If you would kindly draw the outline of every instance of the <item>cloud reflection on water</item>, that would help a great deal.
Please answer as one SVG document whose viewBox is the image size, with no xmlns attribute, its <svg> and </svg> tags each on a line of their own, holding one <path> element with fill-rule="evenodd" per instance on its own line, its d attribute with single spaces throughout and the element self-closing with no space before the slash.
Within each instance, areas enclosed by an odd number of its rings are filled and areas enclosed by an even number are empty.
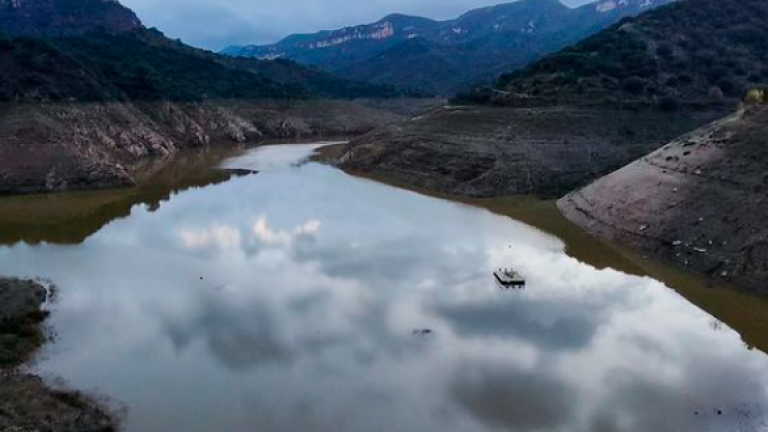
<svg viewBox="0 0 768 432">
<path fill-rule="evenodd" d="M 760 430 L 765 410 L 768 364 L 763 354 L 746 350 L 735 332 L 710 330 L 711 318 L 656 281 L 589 267 L 564 254 L 562 242 L 529 227 L 477 209 L 428 198 L 354 178 L 324 166 L 311 164 L 181 193 L 154 213 L 137 207 L 128 218 L 116 221 L 78 247 L 26 246 L 0 249 L 0 273 L 49 276 L 59 283 L 63 297 L 51 320 L 60 336 L 38 368 L 65 377 L 79 387 L 98 390 L 129 405 L 128 430 L 201 431 L 209 430 L 330 431 L 620 431 L 624 432 Z M 528 291 L 501 292 L 489 272 L 512 262 L 530 278 Z M 413 335 L 413 329 L 431 329 L 430 335 Z"/>
</svg>

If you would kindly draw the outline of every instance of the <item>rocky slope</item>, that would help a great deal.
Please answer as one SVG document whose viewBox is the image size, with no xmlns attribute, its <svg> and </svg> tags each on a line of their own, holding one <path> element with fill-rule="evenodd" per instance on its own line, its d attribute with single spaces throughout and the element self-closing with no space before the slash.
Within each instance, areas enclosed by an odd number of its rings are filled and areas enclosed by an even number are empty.
<svg viewBox="0 0 768 432">
<path fill-rule="evenodd" d="M 114 431 L 116 427 L 110 414 L 97 403 L 81 393 L 48 387 L 39 377 L 19 371 L 17 367 L 30 356 L 32 352 L 45 341 L 39 326 L 45 315 L 41 308 L 48 296 L 46 289 L 37 282 L 0 277 L 0 430 L 4 431 L 95 432 Z"/>
<path fill-rule="evenodd" d="M 684 136 L 627 166 L 562 199 L 559 205 L 564 214 L 576 223 L 601 236 L 643 249 L 680 265 L 764 294 L 768 294 L 768 195 L 768 107 L 757 108 L 753 107 Z"/>
<path fill-rule="evenodd" d="M 505 108 L 473 106 L 469 107 L 444 107 L 410 120 L 377 130 L 350 143 L 340 159 L 339 166 L 348 171 L 391 179 L 446 193 L 473 196 L 502 196 L 522 194 L 535 194 L 548 197 L 558 197 L 597 177 L 620 167 L 677 136 L 719 116 L 718 112 L 706 111 L 669 114 L 651 110 L 640 111 L 577 107 Z"/>
<path fill-rule="evenodd" d="M 81 189 L 96 189 L 129 186 L 135 183 L 134 167 L 148 159 L 161 160 L 186 148 L 241 145 L 267 139 L 296 139 L 329 136 L 345 136 L 362 134 L 379 126 L 403 119 L 401 115 L 362 101 L 245 101 L 214 100 L 203 102 L 121 102 L 24 104 L 7 103 L 0 106 L 0 194 L 37 193 Z"/>
<path fill-rule="evenodd" d="M 575 42 L 614 23 L 623 17 L 637 14 L 654 7 L 666 4 L 673 0 L 602 0 L 574 9 L 568 8 L 557 0 L 521 0 L 515 2 L 473 10 L 453 20 L 439 22 L 423 18 L 395 14 L 384 18 L 376 23 L 305 35 L 293 35 L 276 44 L 264 46 L 230 47 L 223 52 L 232 55 L 271 59 L 276 58 L 289 58 L 304 64 L 315 65 L 346 78 L 422 89 L 434 93 L 448 95 L 479 82 L 490 82 L 503 72 L 522 66 L 538 58 Z"/>
</svg>

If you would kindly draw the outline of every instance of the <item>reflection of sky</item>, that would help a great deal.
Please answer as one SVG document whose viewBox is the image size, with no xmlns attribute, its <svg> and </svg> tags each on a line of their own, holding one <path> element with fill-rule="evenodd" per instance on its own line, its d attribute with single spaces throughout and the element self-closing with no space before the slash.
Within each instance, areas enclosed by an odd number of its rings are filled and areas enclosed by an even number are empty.
<svg viewBox="0 0 768 432">
<path fill-rule="evenodd" d="M 64 377 L 77 387 L 99 391 L 128 405 L 128 431 L 484 431 L 488 430 L 608 432 L 764 430 L 768 362 L 763 354 L 746 350 L 735 332 L 710 328 L 711 318 L 656 282 L 608 270 L 598 271 L 564 255 L 562 242 L 519 223 L 477 209 L 425 197 L 351 177 L 318 163 L 295 167 L 290 156 L 264 173 L 180 194 L 154 213 L 137 206 L 130 217 L 112 223 L 77 247 L 17 245 L 0 249 L 0 274 L 48 276 L 60 285 L 62 297 L 51 320 L 59 336 L 37 365 L 42 371 Z M 504 293 L 496 288 L 489 272 L 512 262 L 529 277 L 529 290 Z M 258 158 L 251 154 L 238 167 L 252 169 Z M 432 335 L 413 336 L 413 329 L 433 329 Z"/>
</svg>

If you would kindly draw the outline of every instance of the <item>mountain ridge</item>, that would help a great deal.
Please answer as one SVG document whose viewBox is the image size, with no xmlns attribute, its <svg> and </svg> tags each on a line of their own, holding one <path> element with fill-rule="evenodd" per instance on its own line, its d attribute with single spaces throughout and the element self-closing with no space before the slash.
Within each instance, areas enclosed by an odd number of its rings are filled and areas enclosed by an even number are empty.
<svg viewBox="0 0 768 432">
<path fill-rule="evenodd" d="M 188 46 L 168 38 L 158 30 L 145 28 L 130 10 L 111 0 L 0 0 L 0 59 L 0 194 L 38 193 L 131 186 L 135 183 L 134 168 L 154 158 L 161 163 L 183 149 L 216 146 L 234 146 L 265 139 L 358 134 L 403 117 L 387 109 L 356 98 L 394 98 L 404 95 L 398 89 L 349 81 L 286 60 L 266 61 L 232 58 Z"/>
<path fill-rule="evenodd" d="M 522 0 L 471 10 L 452 20 L 439 21 L 399 14 L 393 14 L 373 23 L 317 33 L 292 35 L 274 44 L 261 46 L 229 47 L 222 52 L 229 55 L 262 58 L 290 58 L 300 63 L 316 66 L 346 78 L 417 88 L 441 94 L 452 94 L 476 81 L 488 82 L 509 69 L 519 67 L 541 56 L 566 46 L 627 16 L 668 3 L 675 0 L 602 0 L 575 8 L 570 8 L 557 0 Z M 453 62 L 464 64 L 467 70 L 441 74 L 436 81 L 446 83 L 431 87 L 420 80 L 411 81 L 400 70 L 412 67 L 410 63 L 394 60 L 387 64 L 382 64 L 379 55 L 416 37 L 434 43 L 435 54 L 425 53 L 425 56 L 444 55 L 451 52 L 460 52 Z M 376 65 L 364 65 L 368 61 L 373 61 Z"/>
</svg>

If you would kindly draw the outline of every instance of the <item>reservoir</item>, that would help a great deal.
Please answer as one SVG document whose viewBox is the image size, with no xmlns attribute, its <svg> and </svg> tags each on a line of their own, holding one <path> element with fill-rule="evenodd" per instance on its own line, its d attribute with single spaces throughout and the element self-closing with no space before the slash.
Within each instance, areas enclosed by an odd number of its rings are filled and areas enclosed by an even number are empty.
<svg viewBox="0 0 768 432">
<path fill-rule="evenodd" d="M 568 254 L 564 239 L 480 207 L 428 196 L 350 175 L 309 159 L 321 143 L 258 147 L 233 157 L 222 154 L 189 155 L 176 166 L 155 170 L 149 183 L 136 189 L 0 199 L 0 275 L 50 279 L 58 289 L 49 324 L 53 338 L 30 367 L 50 381 L 92 393 L 120 411 L 127 432 L 275 431 L 458 432 L 518 431 L 609 432 L 709 432 L 768 431 L 768 356 L 746 342 L 742 331 L 653 277 L 633 274 Z M 500 290 L 492 271 L 513 265 L 528 281 L 524 290 Z M 755 299 L 750 314 L 767 318 L 765 305 Z"/>
</svg>

